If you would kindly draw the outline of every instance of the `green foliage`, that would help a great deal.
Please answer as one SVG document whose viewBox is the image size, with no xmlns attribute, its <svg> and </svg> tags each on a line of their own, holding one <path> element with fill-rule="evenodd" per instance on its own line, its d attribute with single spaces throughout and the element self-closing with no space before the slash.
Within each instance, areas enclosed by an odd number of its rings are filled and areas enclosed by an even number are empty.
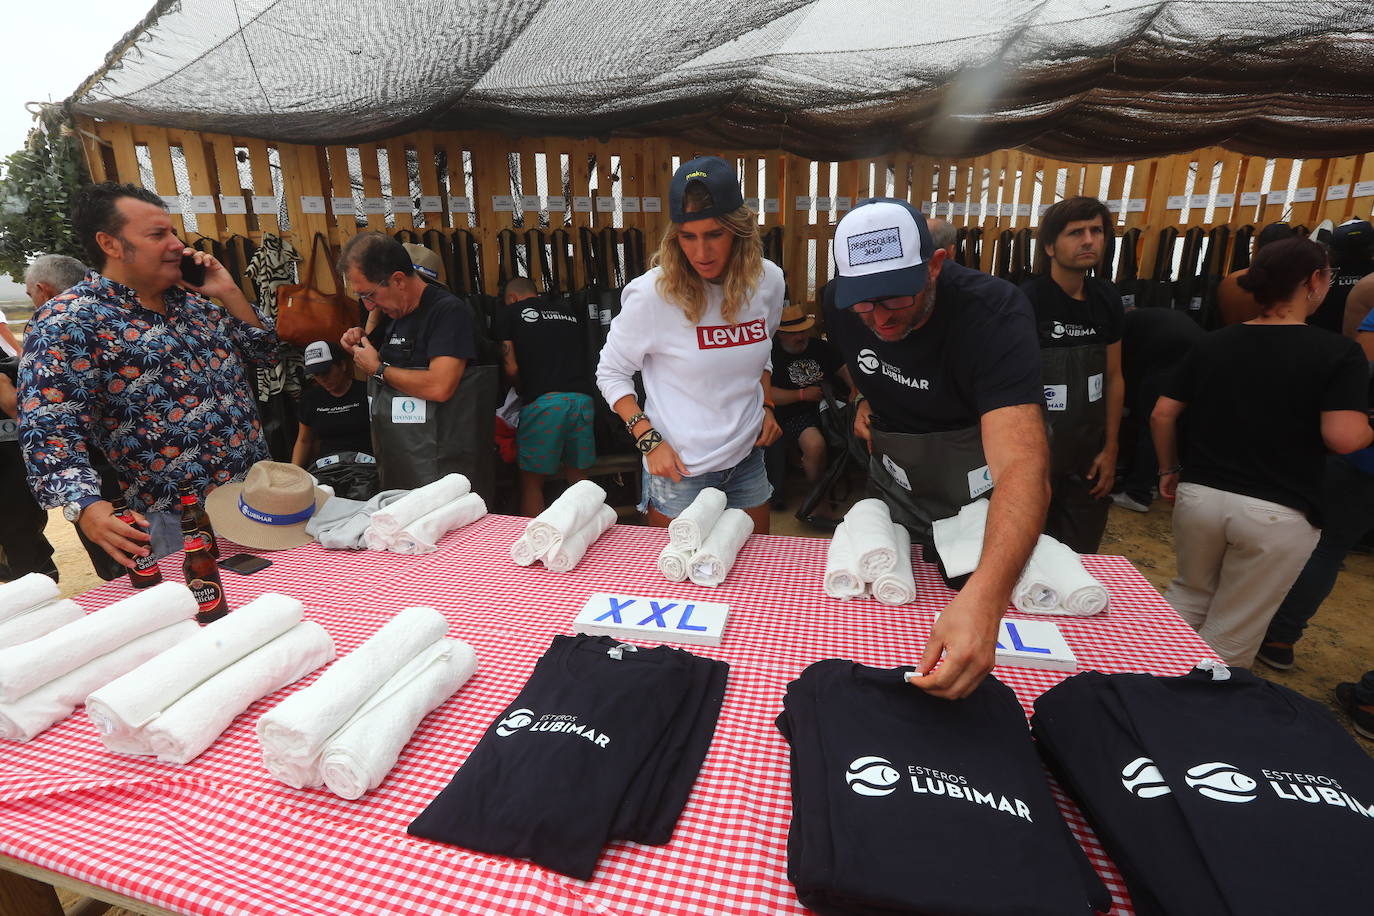
<svg viewBox="0 0 1374 916">
<path fill-rule="evenodd" d="M 83 258 L 81 247 L 71 230 L 68 218 L 70 203 L 77 191 L 89 182 L 81 146 L 63 112 L 50 106 L 35 118 L 39 122 L 31 131 L 24 147 L 2 161 L 3 175 L 0 179 L 0 270 L 21 283 L 29 260 L 37 254 L 56 253 Z"/>
</svg>

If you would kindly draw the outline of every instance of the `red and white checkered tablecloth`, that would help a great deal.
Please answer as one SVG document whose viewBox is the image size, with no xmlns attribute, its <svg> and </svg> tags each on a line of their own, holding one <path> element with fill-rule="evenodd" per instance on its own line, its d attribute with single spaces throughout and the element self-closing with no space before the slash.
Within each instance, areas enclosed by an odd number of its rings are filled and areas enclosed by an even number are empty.
<svg viewBox="0 0 1374 916">
<path fill-rule="evenodd" d="M 837 656 L 884 668 L 917 661 L 934 617 L 950 597 L 933 567 L 917 563 L 918 605 L 893 609 L 871 600 L 832 601 L 820 587 L 826 540 L 783 537 L 751 537 L 725 584 L 715 589 L 666 582 L 654 563 L 666 531 L 615 525 L 569 575 L 513 565 L 507 551 L 525 520 L 493 515 L 448 536 L 438 552 L 421 557 L 323 551 L 316 544 L 270 555 L 274 565 L 250 577 L 223 574 L 234 607 L 270 590 L 298 597 L 335 639 L 340 655 L 350 652 L 403 606 L 434 605 L 450 620 L 450 634 L 474 645 L 482 667 L 470 683 L 423 722 L 392 773 L 376 791 L 353 803 L 320 790 L 294 790 L 273 781 L 261 764 L 253 729 L 257 717 L 314 676 L 254 704 L 203 756 L 183 767 L 108 754 L 81 712 L 25 745 L 4 745 L 0 755 L 0 852 L 165 908 L 189 914 L 364 914 L 395 913 L 644 914 L 803 913 L 785 876 L 790 799 L 787 746 L 773 724 L 787 683 L 815 660 Z M 593 881 L 581 883 L 532 865 L 411 838 L 404 828 L 448 782 L 496 713 L 513 699 L 554 634 L 566 632 L 590 593 L 603 591 L 724 602 L 732 606 L 723 646 L 691 650 L 730 663 L 729 685 L 714 742 L 671 844 L 660 848 L 618 842 L 605 851 Z M 1084 562 L 1111 592 L 1112 611 L 1096 619 L 1056 619 L 1084 669 L 1181 674 L 1211 652 L 1125 559 L 1090 556 Z M 1118 913 L 1130 913 L 1121 879 L 1076 809 L 1055 789 L 1070 825 L 1118 900 Z M 1015 690 L 1024 706 L 1066 674 L 999 666 L 995 674 Z M 94 589 L 79 600 L 89 611 L 130 593 L 124 580 Z M 164 575 L 179 576 L 176 557 L 163 561 Z"/>
</svg>

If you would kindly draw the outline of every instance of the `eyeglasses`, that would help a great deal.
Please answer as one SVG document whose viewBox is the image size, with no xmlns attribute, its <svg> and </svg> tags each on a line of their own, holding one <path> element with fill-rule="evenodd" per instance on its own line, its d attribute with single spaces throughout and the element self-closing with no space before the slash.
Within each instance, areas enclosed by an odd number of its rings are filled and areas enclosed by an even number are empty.
<svg viewBox="0 0 1374 916">
<path fill-rule="evenodd" d="M 912 307 L 917 303 L 918 295 L 907 295 L 905 296 L 891 296 L 878 299 L 861 301 L 853 304 L 852 309 L 855 313 L 864 314 L 872 312 L 877 307 L 889 312 L 904 310 Z"/>
<path fill-rule="evenodd" d="M 389 279 L 381 282 L 371 290 L 367 292 L 358 291 L 358 297 L 360 301 L 366 304 L 377 305 L 375 298 L 376 292 L 381 288 L 389 286 Z"/>
</svg>

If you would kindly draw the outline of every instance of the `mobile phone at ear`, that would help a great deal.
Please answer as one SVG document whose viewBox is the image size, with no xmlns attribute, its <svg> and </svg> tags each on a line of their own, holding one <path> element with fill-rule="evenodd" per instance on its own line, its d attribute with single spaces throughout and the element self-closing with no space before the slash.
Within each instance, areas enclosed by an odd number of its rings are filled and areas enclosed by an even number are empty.
<svg viewBox="0 0 1374 916">
<path fill-rule="evenodd" d="M 200 286 L 204 284 L 206 277 L 206 268 L 204 264 L 197 263 L 193 255 L 183 255 L 180 264 L 181 275 L 183 280 L 191 286 Z"/>
<path fill-rule="evenodd" d="M 239 553 L 219 561 L 218 565 L 224 568 L 243 575 L 250 575 L 265 568 L 272 564 L 270 560 L 247 553 Z"/>
</svg>

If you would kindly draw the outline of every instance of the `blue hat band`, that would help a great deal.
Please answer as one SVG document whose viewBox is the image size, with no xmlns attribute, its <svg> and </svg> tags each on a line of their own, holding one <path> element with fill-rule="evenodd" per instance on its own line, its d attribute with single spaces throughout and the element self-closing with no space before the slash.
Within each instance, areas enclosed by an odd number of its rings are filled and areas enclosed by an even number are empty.
<svg viewBox="0 0 1374 916">
<path fill-rule="evenodd" d="M 240 494 L 238 504 L 240 513 L 246 518 L 252 521 L 272 526 L 290 526 L 309 520 L 316 510 L 316 505 L 313 500 L 304 510 L 289 514 L 274 514 L 255 509 L 245 503 L 242 494 Z"/>
</svg>

